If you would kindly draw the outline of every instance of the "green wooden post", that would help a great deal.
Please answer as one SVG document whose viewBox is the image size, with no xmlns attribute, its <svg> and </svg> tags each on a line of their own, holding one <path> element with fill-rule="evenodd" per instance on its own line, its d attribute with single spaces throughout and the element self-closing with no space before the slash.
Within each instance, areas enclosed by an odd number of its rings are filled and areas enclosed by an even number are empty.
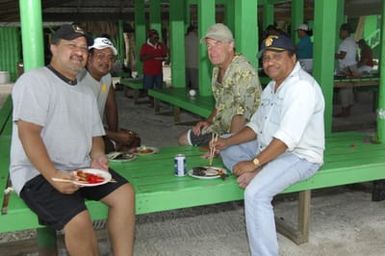
<svg viewBox="0 0 385 256">
<path fill-rule="evenodd" d="M 335 52 L 334 47 L 329 47 L 335 45 L 336 35 L 335 33 L 330 33 L 330 24 L 335 24 L 337 15 L 336 11 L 337 4 L 335 0 L 325 0 L 323 1 L 315 1 L 314 10 L 315 14 L 314 27 L 314 54 L 313 75 L 320 85 L 322 89 L 325 99 L 325 131 L 326 135 L 331 134 L 332 128 L 332 116 L 333 98 L 334 76 L 334 65 L 330 65 L 334 62 L 334 56 Z"/>
<path fill-rule="evenodd" d="M 184 15 L 185 23 L 185 31 L 187 31 L 187 29 L 191 24 L 192 23 L 191 16 L 191 0 L 184 0 L 185 4 L 184 8 L 185 12 L 185 17 Z"/>
<path fill-rule="evenodd" d="M 161 27 L 161 17 L 160 0 L 150 0 L 150 28 L 158 31 L 160 38 L 161 41 L 163 41 Z"/>
<path fill-rule="evenodd" d="M 136 57 L 136 70 L 138 74 L 142 74 L 143 72 L 142 68 L 143 64 L 140 60 L 140 50 L 142 45 L 146 40 L 145 16 L 144 0 L 135 0 L 134 6 L 135 18 L 135 35 Z"/>
<path fill-rule="evenodd" d="M 225 10 L 225 24 L 228 26 L 231 31 L 235 31 L 235 13 L 234 2 L 237 0 L 228 0 L 224 2 Z"/>
<path fill-rule="evenodd" d="M 335 49 L 337 50 L 339 46 L 340 42 L 339 36 L 340 26 L 346 21 L 346 17 L 344 14 L 344 5 L 345 1 L 343 0 L 337 0 L 337 9 L 336 28 L 336 37 L 337 39 L 335 43 Z"/>
<path fill-rule="evenodd" d="M 44 66 L 44 50 L 42 22 L 41 4 L 41 0 L 19 0 L 20 14 L 21 24 L 22 40 L 23 50 L 23 54 L 24 70 L 27 71 L 34 68 Z"/>
<path fill-rule="evenodd" d="M 211 86 L 211 66 L 207 54 L 207 50 L 205 44 L 200 44 L 199 49 L 200 56 L 199 57 L 199 91 L 200 95 L 205 96 L 212 95 Z M 207 31 L 209 27 L 215 23 L 215 0 L 198 0 L 198 32 L 199 38 L 203 37 Z"/>
<path fill-rule="evenodd" d="M 299 38 L 298 38 L 296 30 L 300 24 L 302 24 L 304 21 L 304 0 L 292 0 L 291 10 L 291 37 L 294 42 L 297 43 L 299 42 Z"/>
<path fill-rule="evenodd" d="M 385 41 L 385 3 L 383 0 L 382 5 L 381 25 L 380 48 L 381 46 L 380 55 L 380 63 L 379 67 L 380 71 L 380 76 L 379 97 L 377 115 L 377 135 L 379 142 L 384 143 L 385 141 L 385 85 L 384 87 L 385 79 L 385 47 L 384 49 Z"/>
<path fill-rule="evenodd" d="M 44 55 L 43 32 L 41 1 L 39 0 L 19 0 L 20 13 L 22 37 L 24 71 L 28 71 L 35 68 L 44 66 Z M 38 246 L 41 250 L 56 251 L 56 231 L 50 228 L 37 228 L 37 240 Z"/>
<path fill-rule="evenodd" d="M 124 63 L 125 51 L 124 37 L 123 32 L 124 34 L 123 26 L 123 22 L 124 21 L 120 20 L 118 22 L 118 29 L 117 42 L 118 58 L 123 68 Z"/>
<path fill-rule="evenodd" d="M 258 37 L 257 14 L 257 4 L 255 0 L 236 0 L 235 3 L 235 13 L 237 14 L 235 17 L 235 34 L 234 32 L 235 40 L 235 44 L 237 51 L 241 53 L 251 62 L 254 67 L 257 67 L 257 59 L 256 57 L 258 49 Z"/>
<path fill-rule="evenodd" d="M 184 24 L 184 12 L 180 11 L 184 9 L 184 1 L 176 0 L 170 0 L 169 10 L 170 20 L 170 33 L 171 37 L 170 39 L 171 73 L 171 79 L 173 87 L 178 88 L 182 88 L 186 87 L 185 70 L 185 40 L 184 33 L 185 29 Z"/>
<path fill-rule="evenodd" d="M 271 3 L 267 3 L 267 2 L 263 4 L 263 29 L 266 29 L 267 26 L 270 25 L 274 24 L 274 5 Z"/>
</svg>

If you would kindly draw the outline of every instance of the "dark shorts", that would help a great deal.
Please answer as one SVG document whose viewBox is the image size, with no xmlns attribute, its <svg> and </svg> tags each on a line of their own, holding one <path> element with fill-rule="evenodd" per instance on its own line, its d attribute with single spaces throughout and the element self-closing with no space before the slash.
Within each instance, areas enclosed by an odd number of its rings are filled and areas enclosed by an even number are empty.
<svg viewBox="0 0 385 256">
<path fill-rule="evenodd" d="M 87 209 L 85 205 L 85 199 L 98 201 L 108 195 L 127 182 L 128 181 L 114 171 L 110 169 L 111 177 L 118 182 L 111 183 L 107 183 L 103 185 L 92 187 L 82 187 L 73 194 L 63 194 L 58 191 L 41 175 L 39 175 L 28 181 L 24 186 L 20 193 L 20 197 L 23 199 L 30 209 L 36 213 L 39 219 L 39 223 L 53 228 L 60 231 L 71 219 L 81 212 Z"/>
<path fill-rule="evenodd" d="M 193 133 L 192 129 L 191 128 L 187 134 L 188 140 L 190 144 L 190 145 L 197 146 L 208 146 L 210 141 L 211 141 L 212 137 L 212 133 L 202 134 L 201 134 L 198 136 Z"/>
</svg>

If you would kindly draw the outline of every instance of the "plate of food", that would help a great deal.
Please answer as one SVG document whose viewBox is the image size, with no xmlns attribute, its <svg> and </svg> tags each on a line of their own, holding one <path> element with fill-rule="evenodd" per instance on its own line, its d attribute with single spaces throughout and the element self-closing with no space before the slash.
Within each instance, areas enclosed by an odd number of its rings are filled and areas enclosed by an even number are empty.
<svg viewBox="0 0 385 256">
<path fill-rule="evenodd" d="M 194 167 L 190 170 L 188 171 L 188 175 L 195 178 L 202 179 L 213 179 L 220 178 L 224 179 L 228 176 L 227 173 L 226 169 L 220 167 L 206 166 L 200 166 L 198 167 Z"/>
<path fill-rule="evenodd" d="M 102 185 L 111 181 L 112 181 L 112 179 L 111 174 L 107 171 L 98 169 L 90 168 L 86 168 L 74 172 L 76 179 L 77 180 L 73 180 L 73 183 L 78 185 L 81 186 L 89 186 L 87 187 Z"/>
<path fill-rule="evenodd" d="M 126 162 L 134 160 L 136 157 L 137 156 L 133 153 L 125 152 L 112 152 L 108 154 L 107 153 L 107 157 L 109 161 L 114 162 Z"/>
<path fill-rule="evenodd" d="M 154 154 L 159 152 L 159 149 L 155 147 L 151 147 L 142 145 L 142 146 L 136 148 L 133 152 L 134 153 L 138 155 L 145 155 Z"/>
</svg>

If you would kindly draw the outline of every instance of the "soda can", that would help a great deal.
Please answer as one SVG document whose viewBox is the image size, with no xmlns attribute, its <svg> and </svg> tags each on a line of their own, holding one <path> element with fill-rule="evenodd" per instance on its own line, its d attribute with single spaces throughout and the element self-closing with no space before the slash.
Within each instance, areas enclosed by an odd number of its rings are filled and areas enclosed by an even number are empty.
<svg viewBox="0 0 385 256">
<path fill-rule="evenodd" d="M 179 176 L 179 177 L 187 175 L 186 174 L 186 159 L 184 154 L 177 154 L 174 158 L 174 170 L 175 176 Z"/>
</svg>

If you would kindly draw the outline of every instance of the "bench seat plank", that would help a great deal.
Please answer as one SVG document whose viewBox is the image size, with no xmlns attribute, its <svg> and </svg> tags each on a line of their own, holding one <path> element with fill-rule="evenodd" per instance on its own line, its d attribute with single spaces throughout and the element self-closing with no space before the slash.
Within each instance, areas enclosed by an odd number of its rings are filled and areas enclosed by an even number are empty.
<svg viewBox="0 0 385 256">
<path fill-rule="evenodd" d="M 5 134 L 10 135 L 11 133 L 11 123 L 10 123 L 12 116 L 11 118 L 12 112 L 12 100 L 10 95 L 9 94 L 0 109 L 0 135 L 4 135 Z"/>
<path fill-rule="evenodd" d="M 161 101 L 165 102 L 193 113 L 206 118 L 210 115 L 212 111 L 215 106 L 215 102 L 213 96 L 202 96 L 198 95 L 194 97 L 190 97 L 187 92 L 185 88 L 174 88 L 170 87 L 172 88 L 154 89 L 149 90 L 149 95 Z"/>
</svg>

